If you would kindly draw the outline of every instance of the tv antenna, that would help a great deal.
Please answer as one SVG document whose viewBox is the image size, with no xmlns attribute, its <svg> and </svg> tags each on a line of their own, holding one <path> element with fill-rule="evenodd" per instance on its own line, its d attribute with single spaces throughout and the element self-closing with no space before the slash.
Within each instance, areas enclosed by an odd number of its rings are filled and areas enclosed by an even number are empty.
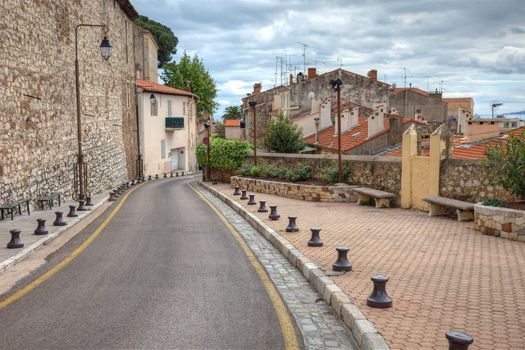
<svg viewBox="0 0 525 350">
<path fill-rule="evenodd" d="M 308 44 L 300 42 L 298 42 L 296 43 L 303 46 L 303 73 L 306 74 L 306 49 L 308 46 Z"/>
</svg>

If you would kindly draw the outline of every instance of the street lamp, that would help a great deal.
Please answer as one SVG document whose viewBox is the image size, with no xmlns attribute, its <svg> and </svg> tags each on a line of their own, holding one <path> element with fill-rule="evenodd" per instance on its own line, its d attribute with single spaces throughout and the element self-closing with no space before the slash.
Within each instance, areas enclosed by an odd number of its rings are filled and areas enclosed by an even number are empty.
<svg viewBox="0 0 525 350">
<path fill-rule="evenodd" d="M 79 200 L 86 200 L 87 178 L 87 166 L 85 162 L 82 147 L 82 133 L 81 116 L 80 93 L 79 71 L 78 50 L 78 31 L 80 27 L 94 27 L 103 28 L 106 33 L 108 27 L 104 24 L 78 24 L 75 28 L 75 68 L 76 90 L 76 103 L 77 125 L 78 154 L 77 163 L 78 182 L 77 195 Z M 107 61 L 111 55 L 112 47 L 106 35 L 104 37 L 100 45 L 101 55 Z"/>
<path fill-rule="evenodd" d="M 254 165 L 257 165 L 256 140 L 256 103 L 255 101 L 251 101 L 250 100 L 249 105 L 253 110 L 253 143 L 254 161 Z"/>
<path fill-rule="evenodd" d="M 338 150 L 338 179 L 339 183 L 343 183 L 342 170 L 342 166 L 341 143 L 341 108 L 340 93 L 342 82 L 340 78 L 333 80 L 329 81 L 332 87 L 337 93 L 337 107 L 338 111 L 337 118 Z"/>
<path fill-rule="evenodd" d="M 205 121 L 204 126 L 207 132 L 207 181 L 210 181 L 211 177 L 211 165 L 210 159 L 211 139 L 210 134 L 211 132 L 210 123 Z"/>
<path fill-rule="evenodd" d="M 156 103 L 156 98 L 154 94 L 152 93 L 151 92 L 150 99 L 150 103 L 153 105 L 157 104 Z"/>
<path fill-rule="evenodd" d="M 494 112 L 495 108 L 499 107 L 500 106 L 504 104 L 502 103 L 494 103 L 491 105 L 492 115 L 492 119 L 494 119 Z"/>
</svg>

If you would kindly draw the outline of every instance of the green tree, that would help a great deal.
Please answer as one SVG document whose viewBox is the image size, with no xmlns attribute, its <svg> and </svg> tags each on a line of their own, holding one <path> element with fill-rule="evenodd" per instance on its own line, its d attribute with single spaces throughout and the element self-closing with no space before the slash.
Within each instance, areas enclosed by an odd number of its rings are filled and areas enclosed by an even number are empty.
<svg viewBox="0 0 525 350">
<path fill-rule="evenodd" d="M 215 82 L 201 60 L 195 54 L 192 59 L 185 51 L 178 63 L 174 61 L 165 64 L 161 76 L 166 85 L 180 89 L 185 90 L 187 81 L 191 82 L 191 91 L 200 97 L 197 103 L 197 112 L 203 111 L 213 115 L 219 105 L 215 101 L 217 94 L 217 90 Z"/>
<path fill-rule="evenodd" d="M 502 186 L 503 188 L 519 198 L 525 198 L 525 132 L 522 132 L 521 135 L 512 134 L 509 139 L 489 147 L 486 152 L 487 159 L 483 160 L 482 164 L 490 175 L 491 182 Z"/>
<path fill-rule="evenodd" d="M 177 51 L 176 47 L 178 43 L 178 39 L 170 28 L 162 24 L 150 19 L 145 16 L 140 16 L 135 20 L 135 24 L 141 27 L 146 29 L 152 33 L 156 40 L 158 45 L 158 67 L 162 68 L 165 63 L 171 61 L 173 53 L 175 55 Z"/>
<path fill-rule="evenodd" d="M 251 146 L 248 142 L 240 140 L 228 140 L 217 137 L 211 137 L 211 144 L 210 159 L 212 168 L 224 170 L 235 170 L 241 167 L 246 157 L 251 150 Z M 207 166 L 207 146 L 200 142 L 197 146 L 196 154 L 198 163 L 202 166 Z"/>
<path fill-rule="evenodd" d="M 221 138 L 225 138 L 225 130 L 224 123 L 221 121 L 216 121 L 214 125 L 215 129 L 216 135 Z"/>
<path fill-rule="evenodd" d="M 239 105 L 235 105 L 224 108 L 226 109 L 222 117 L 223 120 L 236 120 L 241 119 L 241 106 Z"/>
<path fill-rule="evenodd" d="M 266 147 L 271 151 L 279 153 L 296 153 L 303 149 L 304 147 L 302 128 L 300 128 L 281 113 L 276 118 L 269 121 L 265 133 L 264 142 Z"/>
</svg>

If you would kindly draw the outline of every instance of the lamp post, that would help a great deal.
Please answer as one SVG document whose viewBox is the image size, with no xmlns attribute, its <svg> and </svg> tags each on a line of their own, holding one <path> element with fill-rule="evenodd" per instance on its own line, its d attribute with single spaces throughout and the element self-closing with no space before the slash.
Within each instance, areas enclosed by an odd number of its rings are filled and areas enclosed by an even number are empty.
<svg viewBox="0 0 525 350">
<path fill-rule="evenodd" d="M 207 132 L 207 181 L 210 181 L 211 177 L 211 163 L 210 159 L 211 139 L 210 135 L 211 131 L 211 126 L 209 122 L 205 122 L 204 125 Z"/>
<path fill-rule="evenodd" d="M 338 112 L 337 117 L 337 123 L 338 145 L 338 180 L 341 184 L 343 180 L 342 173 L 342 165 L 341 142 L 341 108 L 340 93 L 342 82 L 340 78 L 330 81 L 331 86 L 337 93 L 337 108 Z"/>
<path fill-rule="evenodd" d="M 504 104 L 501 103 L 493 103 L 491 106 L 492 114 L 492 118 L 494 121 L 494 112 L 495 108 L 499 107 L 500 106 Z"/>
<path fill-rule="evenodd" d="M 250 101 L 249 104 L 250 106 L 253 110 L 253 143 L 254 161 L 254 165 L 257 165 L 257 156 L 256 145 L 257 147 L 256 140 L 256 102 L 254 101 Z"/>
<path fill-rule="evenodd" d="M 86 198 L 87 178 L 87 170 L 82 147 L 82 133 L 81 116 L 80 93 L 79 71 L 78 50 L 78 31 L 80 27 L 93 27 L 104 28 L 105 32 L 107 32 L 107 28 L 105 24 L 78 24 L 75 29 L 75 67 L 76 89 L 76 105 L 77 127 L 78 153 L 77 163 L 78 183 L 77 195 L 79 200 L 83 200 Z M 100 45 L 101 55 L 107 61 L 111 55 L 111 51 L 112 47 L 106 35 L 105 35 Z"/>
</svg>

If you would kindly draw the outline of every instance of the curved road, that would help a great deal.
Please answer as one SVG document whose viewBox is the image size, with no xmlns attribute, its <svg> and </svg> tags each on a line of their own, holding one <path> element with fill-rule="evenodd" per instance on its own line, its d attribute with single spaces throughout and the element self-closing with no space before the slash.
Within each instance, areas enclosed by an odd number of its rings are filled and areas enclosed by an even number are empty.
<svg viewBox="0 0 525 350">
<path fill-rule="evenodd" d="M 0 344 L 1 349 L 64 348 L 169 348 L 194 349 L 284 349 L 283 336 L 274 307 L 261 281 L 236 240 L 209 206 L 188 187 L 186 179 L 169 179 L 150 182 L 136 189 L 129 197 L 115 217 L 86 250 L 56 274 L 26 295 L 0 310 Z M 116 206 L 112 207 L 75 238 L 50 258 L 48 269 L 65 257 L 94 231 Z"/>
</svg>

